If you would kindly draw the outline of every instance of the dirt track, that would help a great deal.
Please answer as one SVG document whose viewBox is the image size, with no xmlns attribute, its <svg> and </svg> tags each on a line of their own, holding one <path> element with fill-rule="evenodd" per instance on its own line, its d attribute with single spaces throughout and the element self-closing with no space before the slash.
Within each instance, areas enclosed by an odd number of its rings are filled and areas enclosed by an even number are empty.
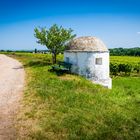
<svg viewBox="0 0 140 140">
<path fill-rule="evenodd" d="M 19 102 L 22 97 L 22 93 L 24 85 L 24 77 L 25 75 L 24 70 L 21 64 L 16 60 L 6 56 L 0 54 L 0 140 L 15 140 L 16 138 L 16 130 L 14 126 L 14 119 L 17 111 L 19 107 Z"/>
</svg>

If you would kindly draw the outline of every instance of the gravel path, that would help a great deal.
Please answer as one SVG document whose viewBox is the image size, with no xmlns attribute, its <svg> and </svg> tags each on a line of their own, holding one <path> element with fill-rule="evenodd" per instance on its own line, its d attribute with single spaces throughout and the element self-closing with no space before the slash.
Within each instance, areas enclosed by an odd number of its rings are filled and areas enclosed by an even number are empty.
<svg viewBox="0 0 140 140">
<path fill-rule="evenodd" d="M 22 96 L 22 92 L 24 84 L 24 74 L 25 76 L 24 70 L 21 64 L 16 60 L 1 54 L 0 55 L 0 140 L 15 140 L 16 138 L 16 130 L 14 127 L 14 118 L 19 107 L 19 102 Z"/>
</svg>

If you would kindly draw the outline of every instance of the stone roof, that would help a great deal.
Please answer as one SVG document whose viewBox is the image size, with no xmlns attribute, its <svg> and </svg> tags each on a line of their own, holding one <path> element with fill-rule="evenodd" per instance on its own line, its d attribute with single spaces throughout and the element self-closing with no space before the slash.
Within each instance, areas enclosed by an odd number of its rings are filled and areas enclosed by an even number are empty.
<svg viewBox="0 0 140 140">
<path fill-rule="evenodd" d="M 68 46 L 66 50 L 67 51 L 78 51 L 82 52 L 80 51 L 96 52 L 107 52 L 108 50 L 106 46 L 100 39 L 95 37 L 88 36 L 86 37 L 82 37 L 76 38 L 70 41 L 67 46 Z"/>
</svg>

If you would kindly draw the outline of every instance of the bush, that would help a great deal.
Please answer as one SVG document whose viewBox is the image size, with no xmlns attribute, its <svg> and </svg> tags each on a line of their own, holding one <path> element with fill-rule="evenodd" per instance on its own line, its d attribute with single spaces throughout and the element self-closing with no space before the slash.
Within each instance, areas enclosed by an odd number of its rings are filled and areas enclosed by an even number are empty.
<svg viewBox="0 0 140 140">
<path fill-rule="evenodd" d="M 110 63 L 110 70 L 111 74 L 116 76 L 118 74 L 119 68 L 117 63 Z"/>
<path fill-rule="evenodd" d="M 130 75 L 133 69 L 133 66 L 131 64 L 119 63 L 110 63 L 110 70 L 111 74 L 117 76 L 117 75 L 121 75 L 125 73 L 125 75 Z M 137 68 L 137 67 L 136 66 L 136 68 Z"/>
<path fill-rule="evenodd" d="M 140 62 L 134 66 L 134 70 L 138 73 L 140 72 Z"/>
<path fill-rule="evenodd" d="M 120 64 L 118 65 L 119 69 L 119 73 L 122 72 L 126 73 L 124 74 L 127 75 L 128 74 L 129 76 L 132 70 L 132 65 L 130 64 Z"/>
</svg>

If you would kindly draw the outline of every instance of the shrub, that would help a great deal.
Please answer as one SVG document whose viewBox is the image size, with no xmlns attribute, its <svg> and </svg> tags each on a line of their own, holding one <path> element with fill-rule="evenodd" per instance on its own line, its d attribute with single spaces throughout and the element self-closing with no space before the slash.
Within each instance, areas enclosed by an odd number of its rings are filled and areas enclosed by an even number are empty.
<svg viewBox="0 0 140 140">
<path fill-rule="evenodd" d="M 118 74 L 119 68 L 117 63 L 110 63 L 110 70 L 111 74 L 116 76 Z"/>
<path fill-rule="evenodd" d="M 140 62 L 134 66 L 134 70 L 138 73 L 140 72 Z"/>
<path fill-rule="evenodd" d="M 133 68 L 131 64 L 119 63 L 121 64 L 117 63 L 110 63 L 110 70 L 111 74 L 116 76 L 119 75 L 117 74 L 122 75 L 122 73 L 125 73 L 125 75 L 130 75 L 130 73 L 131 73 Z"/>
<path fill-rule="evenodd" d="M 118 65 L 119 69 L 119 73 L 122 72 L 126 73 L 124 74 L 127 75 L 128 74 L 129 76 L 132 70 L 132 65 L 130 64 L 120 64 Z"/>
</svg>

